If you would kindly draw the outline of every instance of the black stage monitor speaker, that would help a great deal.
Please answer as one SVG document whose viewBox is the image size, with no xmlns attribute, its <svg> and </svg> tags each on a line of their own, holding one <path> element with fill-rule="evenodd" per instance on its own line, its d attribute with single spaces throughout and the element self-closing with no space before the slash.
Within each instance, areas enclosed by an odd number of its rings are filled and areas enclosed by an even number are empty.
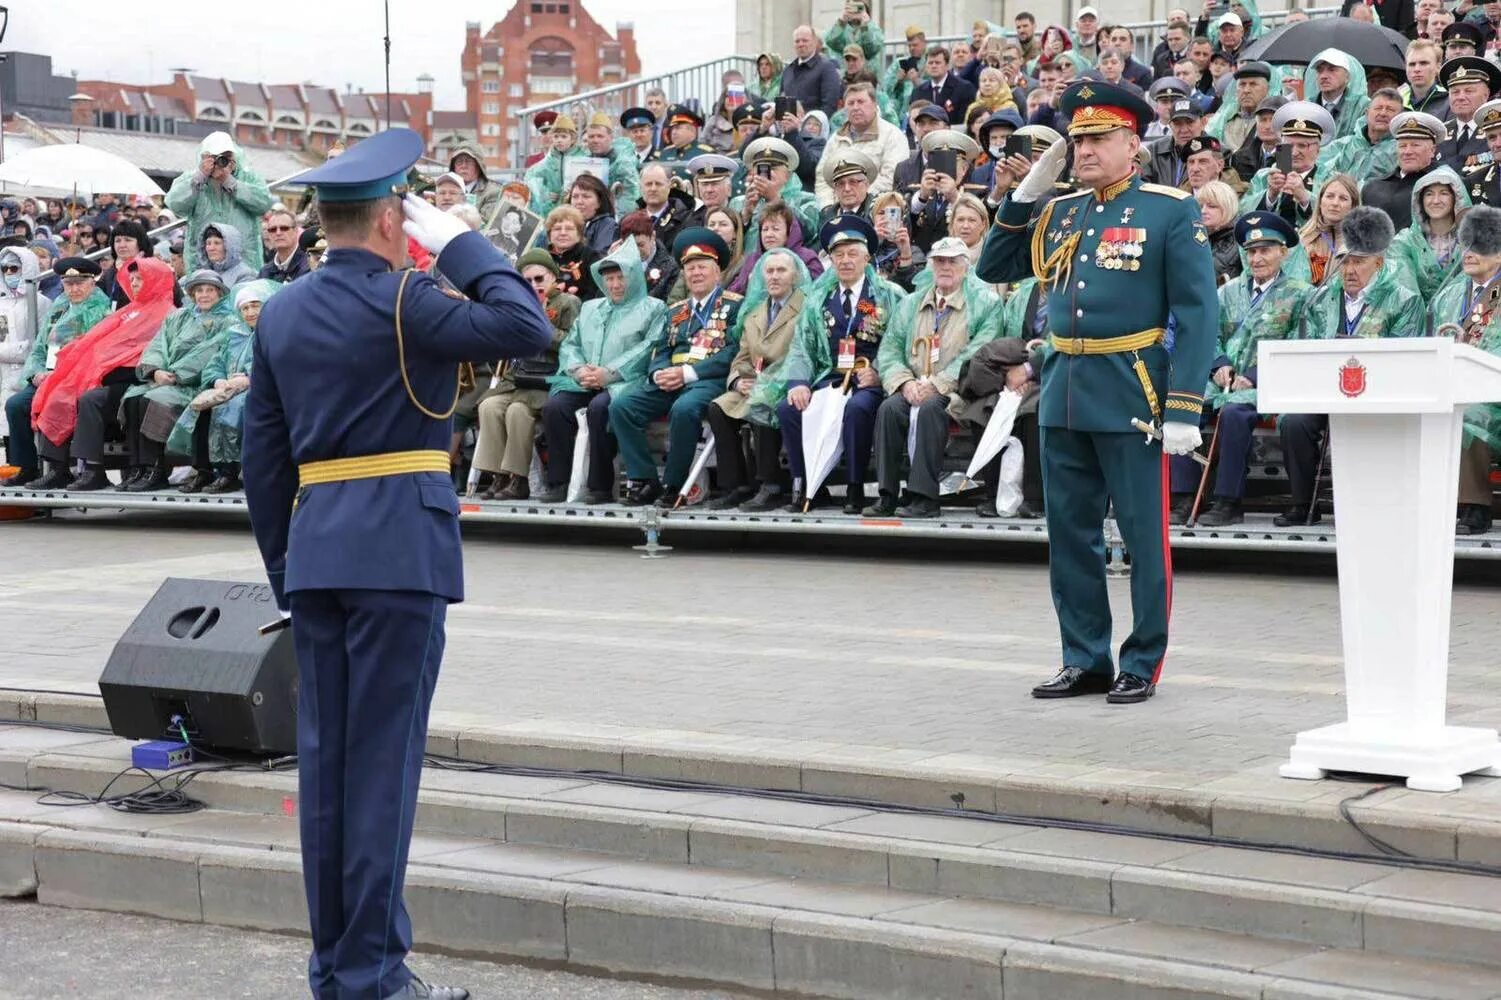
<svg viewBox="0 0 1501 1000">
<path fill-rule="evenodd" d="M 281 629 L 263 637 L 257 630 L 279 616 L 270 586 L 243 582 L 168 578 L 115 645 L 99 683 L 113 733 L 133 739 L 181 738 L 172 724 L 173 716 L 181 716 L 193 741 L 207 746 L 269 754 L 295 753 L 298 674 L 291 629 Z"/>
</svg>

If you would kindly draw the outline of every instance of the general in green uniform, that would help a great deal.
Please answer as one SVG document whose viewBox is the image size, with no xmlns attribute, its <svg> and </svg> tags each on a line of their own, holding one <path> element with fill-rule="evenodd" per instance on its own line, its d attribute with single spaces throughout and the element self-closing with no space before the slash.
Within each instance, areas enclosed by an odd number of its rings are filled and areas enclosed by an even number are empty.
<svg viewBox="0 0 1501 1000">
<path fill-rule="evenodd" d="M 1183 454 L 1198 447 L 1205 375 L 1213 355 L 1218 324 L 1216 286 L 1208 239 L 1195 201 L 1178 189 L 1142 183 L 1134 169 L 1142 132 L 1153 118 L 1153 109 L 1132 91 L 1093 80 L 1072 85 L 1059 101 L 1074 141 L 1074 178 L 1089 188 L 1036 207 L 1062 171 L 1065 143 L 1054 144 L 1002 204 L 977 268 L 984 282 L 1011 282 L 1034 274 L 1048 287 L 1047 322 L 1051 352 L 1043 363 L 1040 415 L 1044 488 L 1050 547 L 1050 579 L 1062 637 L 1062 669 L 1053 680 L 1034 689 L 1033 696 L 1050 698 L 1109 692 L 1111 702 L 1142 702 L 1153 694 L 1167 647 L 1171 588 L 1167 522 L 1167 454 Z M 1115 677 L 1102 525 L 1109 501 L 1132 559 L 1133 629 L 1119 653 L 1120 675 Z M 1162 423 L 1162 444 L 1133 430 L 1132 420 Z M 1176 330 L 1171 352 L 1165 341 L 1170 313 Z"/>
</svg>

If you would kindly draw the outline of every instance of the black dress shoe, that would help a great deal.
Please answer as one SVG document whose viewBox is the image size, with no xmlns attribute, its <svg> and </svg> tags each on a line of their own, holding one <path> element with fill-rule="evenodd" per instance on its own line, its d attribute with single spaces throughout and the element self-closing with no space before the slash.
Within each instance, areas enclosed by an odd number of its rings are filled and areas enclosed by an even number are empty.
<svg viewBox="0 0 1501 1000">
<path fill-rule="evenodd" d="M 1131 674 L 1120 673 L 1107 694 L 1106 702 L 1114 704 L 1125 704 L 1143 702 L 1150 698 L 1155 691 L 1155 684 Z"/>
<path fill-rule="evenodd" d="M 69 492 L 78 492 L 97 491 L 111 488 L 113 484 L 111 483 L 102 467 L 86 467 L 84 471 L 70 482 L 66 488 Z"/>
<path fill-rule="evenodd" d="M 703 508 L 707 510 L 725 510 L 738 507 L 758 494 L 753 487 L 746 486 L 737 488 L 703 504 Z"/>
<path fill-rule="evenodd" d="M 195 470 L 188 479 L 178 486 L 178 491 L 185 494 L 195 494 L 201 492 L 214 481 L 214 476 L 211 470 Z"/>
<path fill-rule="evenodd" d="M 146 475 L 141 476 L 121 488 L 127 492 L 149 492 L 161 490 L 169 486 L 169 479 L 167 470 L 159 466 L 153 466 Z"/>
<path fill-rule="evenodd" d="M 567 485 L 559 485 L 557 486 L 550 486 L 535 498 L 535 502 L 542 504 L 552 504 L 561 503 L 566 500 L 567 492 Z"/>
<path fill-rule="evenodd" d="M 941 507 L 937 500 L 919 495 L 912 495 L 907 504 L 895 511 L 898 517 L 904 519 L 930 519 L 940 517 Z"/>
<path fill-rule="evenodd" d="M 132 482 L 143 477 L 150 472 L 150 467 L 142 466 L 131 466 L 122 471 L 120 482 L 117 488 L 122 490 Z"/>
<path fill-rule="evenodd" d="M 1274 524 L 1279 527 L 1295 527 L 1319 523 L 1322 519 L 1321 513 L 1315 509 L 1310 520 L 1309 513 L 1309 504 L 1295 504 L 1274 518 Z"/>
<path fill-rule="evenodd" d="M 655 480 L 646 480 L 629 484 L 622 501 L 626 506 L 645 506 L 656 502 L 665 494 L 661 483 Z"/>
<path fill-rule="evenodd" d="M 1174 525 L 1185 525 L 1192 511 L 1194 499 L 1193 495 L 1187 494 L 1178 494 L 1173 497 L 1169 513 L 1169 524 Z"/>
<path fill-rule="evenodd" d="M 883 491 L 879 495 L 877 502 L 864 508 L 859 513 L 868 518 L 890 518 L 897 514 L 899 504 L 896 497 Z M 850 512 L 847 506 L 845 513 Z"/>
<path fill-rule="evenodd" d="M 1080 667 L 1063 667 L 1053 679 L 1032 689 L 1031 693 L 1034 698 L 1045 699 L 1055 699 L 1107 693 L 1111 688 L 1112 679 L 1110 675 L 1097 673 Z"/>
<path fill-rule="evenodd" d="M 21 488 L 28 482 L 37 478 L 39 474 L 37 470 L 33 469 L 22 469 L 16 474 L 0 480 L 0 488 Z"/>
<path fill-rule="evenodd" d="M 43 475 L 25 484 L 24 488 L 35 491 L 47 491 L 64 489 L 74 478 L 63 466 L 53 466 Z"/>
<path fill-rule="evenodd" d="M 1485 534 L 1490 531 L 1493 521 L 1490 508 L 1482 505 L 1470 504 L 1460 504 L 1456 526 L 1456 534 L 1465 536 Z"/>
<path fill-rule="evenodd" d="M 1033 508 L 1027 501 L 1023 500 L 1016 511 L 1013 516 L 1018 518 L 1027 519 L 1038 519 L 1044 516 L 1044 512 L 1039 508 Z"/>
<path fill-rule="evenodd" d="M 860 515 L 867 504 L 863 485 L 848 487 L 842 513 L 849 515 Z"/>
<path fill-rule="evenodd" d="M 681 487 L 663 486 L 661 490 L 661 495 L 656 498 L 655 503 L 661 509 L 670 510 L 682 505 L 687 506 L 687 498 L 681 495 Z"/>
<path fill-rule="evenodd" d="M 612 490 L 601 490 L 587 489 L 584 496 L 584 502 L 586 505 L 595 506 L 614 502 L 615 498 Z"/>
<path fill-rule="evenodd" d="M 1220 498 L 1216 497 L 1212 502 L 1210 509 L 1202 514 L 1197 522 L 1201 525 L 1211 527 L 1223 526 L 1241 523 L 1245 520 L 1243 509 L 1240 501 Z"/>
<path fill-rule="evenodd" d="M 802 513 L 807 503 L 807 496 L 801 491 L 794 491 L 791 495 L 790 499 L 785 509 L 790 513 Z M 808 509 L 812 509 L 810 505 Z"/>
<path fill-rule="evenodd" d="M 975 515 L 981 518 L 992 519 L 998 518 L 1001 516 L 994 499 L 988 499 L 979 504 L 975 510 Z"/>
<path fill-rule="evenodd" d="M 787 494 L 777 487 L 763 485 L 752 498 L 741 504 L 741 511 L 756 513 L 770 511 L 783 506 L 787 498 Z"/>
<path fill-rule="evenodd" d="M 221 475 L 205 488 L 204 492 L 208 494 L 226 494 L 243 490 L 243 481 L 236 475 Z"/>
</svg>

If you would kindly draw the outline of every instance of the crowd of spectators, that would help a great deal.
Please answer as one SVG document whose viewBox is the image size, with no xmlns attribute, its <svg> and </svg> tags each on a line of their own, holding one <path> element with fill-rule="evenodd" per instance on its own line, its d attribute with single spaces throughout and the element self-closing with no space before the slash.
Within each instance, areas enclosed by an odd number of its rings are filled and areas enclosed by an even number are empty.
<svg viewBox="0 0 1501 1000">
<path fill-rule="evenodd" d="M 617 477 L 613 455 L 646 391 L 672 397 L 669 425 L 711 426 L 718 446 L 709 504 L 802 509 L 831 499 L 806 487 L 798 426 L 810 393 L 831 378 L 848 378 L 845 509 L 935 517 L 943 500 L 937 475 L 952 423 L 979 432 L 1003 389 L 1024 395 L 1011 445 L 986 471 L 982 514 L 1035 514 L 1041 505 L 1035 413 L 1049 290 L 1034 281 L 989 286 L 974 273 L 996 211 L 1038 158 L 1067 134 L 1058 99 L 1083 79 L 1131 88 L 1156 109 L 1138 165 L 1143 181 L 1181 190 L 1199 204 L 1221 292 L 1221 358 L 1205 376 L 1214 411 L 1261 419 L 1254 407 L 1254 342 L 1268 337 L 1421 335 L 1455 322 L 1468 340 L 1501 350 L 1492 315 L 1485 225 L 1463 223 L 1476 206 L 1501 206 L 1500 3 L 1347 4 L 1340 24 L 1376 19 L 1409 37 L 1403 67 L 1364 64 L 1334 44 L 1298 66 L 1244 57 L 1267 30 L 1253 1 L 1172 10 L 1146 58 L 1134 30 L 1084 6 L 1066 26 L 1017 12 L 1008 27 L 980 20 L 967 39 L 939 45 L 918 25 L 906 27 L 895 55 L 863 2 L 851 0 L 827 31 L 799 25 L 786 53 L 762 53 L 748 72 L 726 72 L 718 94 L 670 96 L 654 87 L 622 115 L 542 113 L 532 122 L 546 145 L 517 181 L 490 179 L 478 149 L 458 151 L 427 197 L 483 230 L 516 262 L 544 302 L 558 334 L 548 356 L 502 369 L 481 365 L 457 412 L 452 453 L 459 483 L 472 433 L 476 490 L 493 499 L 569 499 L 676 503 L 688 462 L 668 452 L 665 478 L 636 465 Z M 131 385 L 99 403 L 134 444 L 125 489 L 161 489 L 175 455 L 196 469 L 182 489 L 236 489 L 234 450 L 209 432 L 242 373 L 223 353 L 253 334 L 255 299 L 319 266 L 316 209 L 299 215 L 274 199 L 227 136 L 211 135 L 164 201 L 2 205 L 14 246 L 0 253 L 0 267 L 23 276 L 107 247 L 97 273 L 61 271 L 41 286 L 42 331 L 25 359 L 0 350 L 8 390 L 37 395 L 51 368 L 34 362 L 88 332 L 86 302 L 131 306 L 142 259 L 170 262 L 180 315 L 173 341 L 194 363 L 148 353 L 98 375 Z M 10 400 L 12 484 L 100 486 L 91 440 L 45 469 L 17 429 L 32 412 Z M 1209 524 L 1239 521 L 1247 455 L 1225 454 L 1204 514 Z M 673 331 L 707 317 L 724 301 L 727 341 L 679 366 Z M 1293 503 L 1283 520 L 1318 514 L 1301 467 L 1323 431 L 1284 440 Z M 1478 411 L 1465 441 L 1474 483 L 1499 436 Z M 1474 489 L 1459 513 L 1458 531 L 1488 531 L 1491 507 Z M 1352 251 L 1345 221 L 1375 213 L 1390 229 Z M 178 218 L 187 229 L 154 245 L 146 229 Z M 189 346 L 200 341 L 222 352 L 212 368 Z M 186 389 L 226 396 L 205 409 Z M 576 436 L 593 444 L 574 470 Z M 1175 484 L 1175 518 L 1189 516 L 1182 493 Z M 708 379 L 723 397 L 688 390 Z M 702 253 L 705 232 L 724 253 Z M 868 507 L 863 483 L 882 484 Z"/>
</svg>

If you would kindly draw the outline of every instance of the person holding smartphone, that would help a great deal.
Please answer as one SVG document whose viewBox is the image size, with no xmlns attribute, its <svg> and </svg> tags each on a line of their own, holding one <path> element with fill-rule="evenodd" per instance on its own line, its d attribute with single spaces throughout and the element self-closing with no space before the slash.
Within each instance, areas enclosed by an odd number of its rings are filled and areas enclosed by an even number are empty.
<svg viewBox="0 0 1501 1000">
<path fill-rule="evenodd" d="M 1271 166 L 1259 170 L 1252 179 L 1240 204 L 1241 213 L 1263 210 L 1277 213 L 1296 228 L 1301 228 L 1313 215 L 1314 193 L 1330 173 L 1317 164 L 1320 148 L 1335 136 L 1336 126 L 1333 117 L 1320 105 L 1307 101 L 1292 101 L 1282 106 L 1274 116 L 1273 125 L 1280 139 L 1275 161 Z"/>
</svg>

